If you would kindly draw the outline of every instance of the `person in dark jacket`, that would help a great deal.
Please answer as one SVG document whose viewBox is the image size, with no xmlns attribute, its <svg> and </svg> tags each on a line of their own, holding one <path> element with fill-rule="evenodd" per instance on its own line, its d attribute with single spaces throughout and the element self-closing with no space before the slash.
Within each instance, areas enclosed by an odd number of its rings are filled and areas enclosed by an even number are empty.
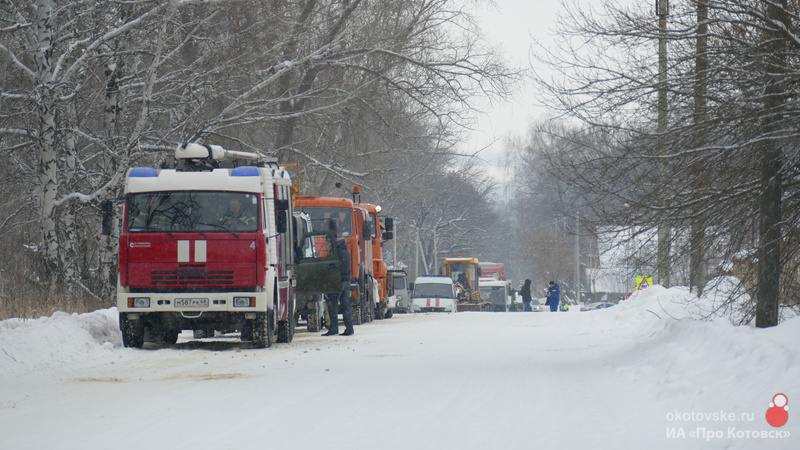
<svg viewBox="0 0 800 450">
<path fill-rule="evenodd" d="M 530 287 L 531 287 L 531 279 L 525 279 L 524 283 L 520 291 L 520 295 L 521 295 L 524 307 L 524 311 L 528 312 L 532 311 L 531 304 L 532 298 L 531 291 Z"/>
<path fill-rule="evenodd" d="M 330 324 L 328 330 L 323 336 L 327 336 L 338 335 L 338 317 L 339 303 L 342 307 L 342 313 L 345 329 L 342 335 L 348 336 L 354 334 L 352 311 L 350 296 L 351 262 L 351 258 L 346 239 L 340 237 L 336 242 L 340 272 L 341 288 L 339 293 L 331 293 L 326 296 L 330 319 Z"/>
<path fill-rule="evenodd" d="M 557 312 L 559 307 L 560 299 L 560 289 L 558 285 L 554 281 L 550 281 L 548 289 L 546 295 L 548 298 L 547 303 L 550 307 L 551 312 Z"/>
</svg>

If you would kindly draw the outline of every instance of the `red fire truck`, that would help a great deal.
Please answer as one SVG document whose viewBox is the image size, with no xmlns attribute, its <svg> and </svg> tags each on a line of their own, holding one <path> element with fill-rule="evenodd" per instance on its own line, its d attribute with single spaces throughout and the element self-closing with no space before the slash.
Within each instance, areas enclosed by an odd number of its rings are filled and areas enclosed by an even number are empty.
<svg viewBox="0 0 800 450">
<path fill-rule="evenodd" d="M 123 224 L 119 240 L 119 270 L 117 298 L 123 342 L 126 347 L 141 347 L 148 341 L 175 343 L 181 330 L 194 330 L 196 335 L 213 336 L 215 331 L 226 332 L 241 331 L 242 341 L 251 341 L 255 348 L 269 347 L 275 341 L 290 342 L 295 332 L 295 290 L 298 267 L 296 255 L 312 256 L 298 245 L 294 227 L 290 176 L 274 159 L 255 153 L 226 150 L 219 146 L 189 143 L 178 147 L 173 158 L 161 168 L 139 167 L 129 169 L 125 182 L 125 204 Z"/>
</svg>

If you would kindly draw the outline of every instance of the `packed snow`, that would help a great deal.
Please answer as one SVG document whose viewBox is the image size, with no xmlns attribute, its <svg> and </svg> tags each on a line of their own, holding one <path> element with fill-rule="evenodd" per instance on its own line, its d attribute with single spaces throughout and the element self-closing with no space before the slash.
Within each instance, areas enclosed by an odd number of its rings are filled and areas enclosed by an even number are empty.
<svg viewBox="0 0 800 450">
<path fill-rule="evenodd" d="M 194 342 L 186 331 L 175 345 L 147 345 L 144 350 L 123 348 L 115 308 L 80 315 L 61 313 L 35 320 L 0 320 L 0 449 L 128 449 L 153 448 L 233 449 L 250 448 L 279 449 L 584 449 L 791 449 L 800 448 L 800 318 L 787 318 L 778 326 L 766 329 L 735 325 L 718 305 L 723 294 L 713 289 L 698 300 L 684 288 L 652 286 L 614 307 L 600 311 L 557 313 L 453 313 L 400 315 L 356 327 L 355 336 L 326 337 L 300 330 L 292 342 L 257 351 L 233 335 Z"/>
</svg>

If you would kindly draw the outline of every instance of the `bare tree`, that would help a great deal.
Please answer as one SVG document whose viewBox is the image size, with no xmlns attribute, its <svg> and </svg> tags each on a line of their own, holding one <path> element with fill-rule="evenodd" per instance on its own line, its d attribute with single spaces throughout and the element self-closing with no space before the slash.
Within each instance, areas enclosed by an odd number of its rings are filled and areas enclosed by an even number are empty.
<svg viewBox="0 0 800 450">
<path fill-rule="evenodd" d="M 798 159 L 791 143 L 796 143 L 796 72 L 792 62 L 797 55 L 796 18 L 789 12 L 796 2 L 750 2 L 730 0 L 711 2 L 701 0 L 671 4 L 670 27 L 666 35 L 652 24 L 652 11 L 637 6 L 625 9 L 604 1 L 603 16 L 571 9 L 564 27 L 570 49 L 547 53 L 547 62 L 563 69 L 565 80 L 538 80 L 551 95 L 550 105 L 590 126 L 614 130 L 615 141 L 563 162 L 575 171 L 562 171 L 569 186 L 607 195 L 603 208 L 608 222 L 624 216 L 629 225 L 668 224 L 676 235 L 690 235 L 671 251 L 672 261 L 689 259 L 690 284 L 702 289 L 703 264 L 713 257 L 732 257 L 743 250 L 759 248 L 757 286 L 751 293 L 759 303 L 756 326 L 773 326 L 778 321 L 778 303 L 794 297 L 781 286 L 786 284 L 780 273 L 797 266 L 783 253 L 798 223 L 787 215 L 786 198 L 794 199 L 796 178 L 791 178 Z M 662 84 L 653 49 L 659 38 L 669 41 L 668 90 L 668 126 L 664 129 L 656 93 Z M 703 250 L 709 241 L 725 243 L 717 255 Z M 671 177 L 658 180 L 648 174 L 665 167 Z M 595 174 L 613 172 L 618 180 L 611 184 Z"/>
<path fill-rule="evenodd" d="M 375 192 L 387 193 L 407 180 L 391 177 L 392 171 L 418 160 L 407 155 L 454 157 L 459 128 L 467 125 L 464 113 L 472 96 L 484 92 L 502 93 L 514 74 L 487 49 L 483 49 L 469 17 L 445 0 L 381 1 L 344 0 L 191 2 L 140 0 L 121 2 L 56 2 L 52 0 L 16 0 L 0 4 L 0 65 L 4 69 L 0 97 L 0 150 L 13 166 L 9 180 L 13 201 L 0 206 L 6 220 L 0 221 L 0 235 L 9 237 L 3 254 L 12 254 L 23 234 L 32 259 L 42 262 L 34 277 L 56 285 L 78 286 L 88 294 L 106 298 L 113 287 L 115 240 L 98 237 L 101 202 L 120 197 L 124 172 L 133 165 L 153 165 L 180 141 L 207 141 L 241 149 L 265 151 L 302 163 L 306 191 L 327 194 L 336 179 L 376 186 Z M 39 237 L 22 228 L 33 224 L 39 227 Z"/>
</svg>

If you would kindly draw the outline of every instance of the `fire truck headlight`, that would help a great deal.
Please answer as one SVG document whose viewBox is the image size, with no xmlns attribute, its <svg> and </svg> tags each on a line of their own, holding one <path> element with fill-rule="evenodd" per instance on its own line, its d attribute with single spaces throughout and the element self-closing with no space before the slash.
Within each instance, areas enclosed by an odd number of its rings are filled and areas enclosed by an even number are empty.
<svg viewBox="0 0 800 450">
<path fill-rule="evenodd" d="M 128 300 L 128 307 L 133 308 L 150 308 L 150 297 L 129 297 Z"/>
<path fill-rule="evenodd" d="M 234 297 L 233 300 L 233 306 L 236 307 L 254 307 L 255 305 L 255 297 Z"/>
</svg>

